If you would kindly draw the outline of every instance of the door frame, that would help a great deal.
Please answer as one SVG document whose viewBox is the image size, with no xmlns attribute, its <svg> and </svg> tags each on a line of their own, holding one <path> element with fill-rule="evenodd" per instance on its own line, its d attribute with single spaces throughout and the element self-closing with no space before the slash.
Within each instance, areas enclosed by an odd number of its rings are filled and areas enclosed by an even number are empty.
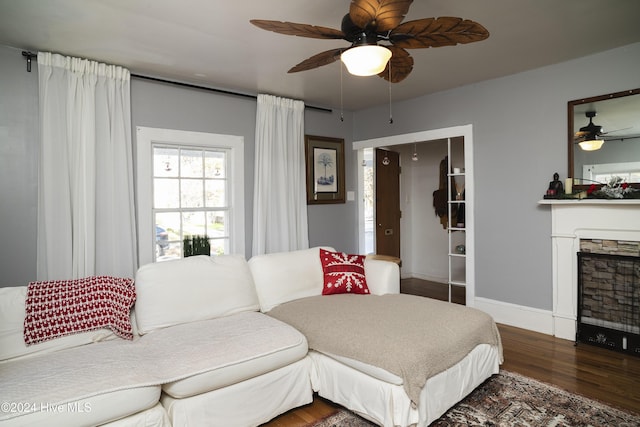
<svg viewBox="0 0 640 427">
<path fill-rule="evenodd" d="M 473 147 L 473 124 L 463 125 L 389 136 L 365 140 L 354 141 L 352 146 L 357 152 L 357 164 L 360 165 L 364 159 L 363 148 L 377 148 L 418 143 L 422 143 L 456 137 L 464 137 L 465 187 L 465 201 L 466 255 L 465 259 L 466 265 L 466 306 L 475 306 L 475 217 Z M 359 247 L 360 251 L 364 251 L 364 234 L 365 230 L 364 217 L 364 202 L 361 196 L 358 201 L 358 225 Z M 364 194 L 364 177 L 363 168 L 359 167 L 358 172 L 358 194 Z"/>
</svg>

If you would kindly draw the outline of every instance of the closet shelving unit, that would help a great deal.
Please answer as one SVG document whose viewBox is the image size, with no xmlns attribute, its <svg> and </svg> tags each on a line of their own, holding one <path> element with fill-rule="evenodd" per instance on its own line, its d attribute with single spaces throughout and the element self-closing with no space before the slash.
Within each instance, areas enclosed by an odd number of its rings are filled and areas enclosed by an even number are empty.
<svg viewBox="0 0 640 427">
<path fill-rule="evenodd" d="M 466 177 L 464 139 L 458 138 L 448 138 L 447 142 L 448 164 L 448 192 L 448 220 L 447 224 L 448 242 L 448 301 L 452 302 L 452 286 L 466 287 L 467 283 L 466 276 L 467 259 L 466 222 L 466 202 L 465 197 Z"/>
</svg>

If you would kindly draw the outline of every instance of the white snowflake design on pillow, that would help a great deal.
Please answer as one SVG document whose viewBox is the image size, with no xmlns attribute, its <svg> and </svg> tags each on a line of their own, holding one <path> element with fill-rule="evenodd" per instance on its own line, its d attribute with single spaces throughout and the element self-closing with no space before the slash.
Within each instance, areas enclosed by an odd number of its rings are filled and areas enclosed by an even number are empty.
<svg viewBox="0 0 640 427">
<path fill-rule="evenodd" d="M 320 255 L 324 274 L 324 285 L 323 294 L 351 293 L 364 294 L 369 294 L 369 290 L 366 281 L 364 267 L 364 256 L 360 255 L 348 254 L 340 252 L 332 252 L 321 249 Z"/>
</svg>

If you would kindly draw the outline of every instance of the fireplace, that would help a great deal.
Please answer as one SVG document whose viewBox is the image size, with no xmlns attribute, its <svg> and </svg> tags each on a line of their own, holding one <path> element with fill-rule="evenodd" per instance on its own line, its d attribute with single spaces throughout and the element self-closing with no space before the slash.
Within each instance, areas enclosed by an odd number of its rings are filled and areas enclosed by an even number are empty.
<svg viewBox="0 0 640 427">
<path fill-rule="evenodd" d="M 578 272 L 577 253 L 586 251 L 581 246 L 581 241 L 601 241 L 605 246 L 612 242 L 640 242 L 640 200 L 601 200 L 593 199 L 571 200 L 558 200 L 546 199 L 539 202 L 540 205 L 551 205 L 552 282 L 552 292 L 553 296 L 551 318 L 551 333 L 557 337 L 574 341 L 578 330 Z M 628 346 L 630 337 L 626 337 Z"/>
<path fill-rule="evenodd" d="M 576 341 L 603 347 L 640 356 L 640 256 L 637 256 L 640 242 L 611 242 L 610 247 L 626 246 L 629 250 L 627 255 L 599 249 L 595 253 L 585 247 L 603 247 L 598 244 L 599 240 L 581 240 L 581 250 L 578 254 L 578 312 Z"/>
</svg>

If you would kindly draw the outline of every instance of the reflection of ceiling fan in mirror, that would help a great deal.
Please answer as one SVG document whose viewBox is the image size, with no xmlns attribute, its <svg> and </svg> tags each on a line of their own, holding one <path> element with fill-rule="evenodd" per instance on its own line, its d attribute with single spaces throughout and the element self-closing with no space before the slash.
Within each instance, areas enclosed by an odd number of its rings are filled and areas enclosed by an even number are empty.
<svg viewBox="0 0 640 427">
<path fill-rule="evenodd" d="M 452 17 L 426 18 L 401 23 L 410 8 L 412 0 L 351 0 L 349 12 L 342 20 L 341 30 L 305 24 L 255 19 L 250 22 L 260 28 L 282 34 L 321 39 L 342 39 L 351 43 L 351 47 L 341 47 L 325 51 L 312 56 L 290 69 L 289 73 L 309 70 L 332 63 L 339 59 L 343 61 L 349 72 L 355 75 L 377 75 L 395 84 L 406 78 L 412 72 L 414 61 L 407 49 L 451 46 L 485 40 L 490 33 L 481 25 L 473 21 Z M 376 61 L 369 56 L 354 58 L 360 53 L 371 52 Z M 372 64 L 362 69 L 355 69 L 371 60 Z"/>
<path fill-rule="evenodd" d="M 588 151 L 594 151 L 600 149 L 606 140 L 613 138 L 617 139 L 620 137 L 610 136 L 607 135 L 629 129 L 631 127 L 619 129 L 613 131 L 605 132 L 602 126 L 597 125 L 593 123 L 593 118 L 598 114 L 594 111 L 586 111 L 585 116 L 590 119 L 588 125 L 580 128 L 578 132 L 575 133 L 575 142 L 580 145 L 581 149 Z"/>
</svg>

